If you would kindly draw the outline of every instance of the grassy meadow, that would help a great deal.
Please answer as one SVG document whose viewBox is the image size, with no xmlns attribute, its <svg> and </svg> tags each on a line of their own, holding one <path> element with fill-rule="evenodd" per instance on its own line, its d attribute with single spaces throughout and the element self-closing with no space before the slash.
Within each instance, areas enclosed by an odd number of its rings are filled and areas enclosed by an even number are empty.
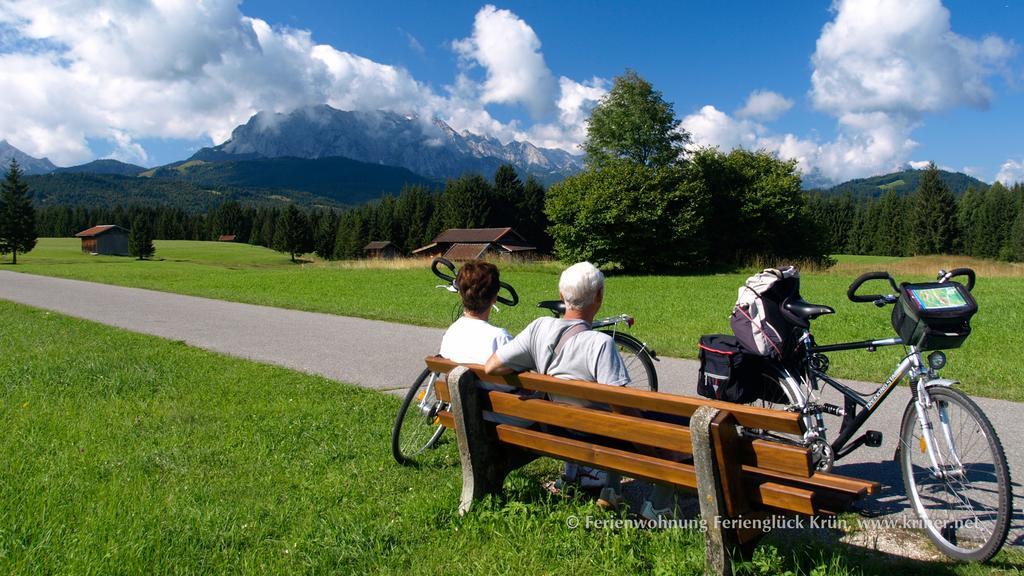
<svg viewBox="0 0 1024 576">
<path fill-rule="evenodd" d="M 461 475 L 452 436 L 420 468 L 404 468 L 392 462 L 387 441 L 398 398 L 275 367 L 227 357 L 164 340 L 0 301 L 0 462 L 0 574 L 198 574 L 225 573 L 294 574 L 702 574 L 704 535 L 692 530 L 568 529 L 569 517 L 609 518 L 589 500 L 553 497 L 539 483 L 558 474 L 558 463 L 544 458 L 508 479 L 505 498 L 485 502 L 464 518 L 456 514 Z M 840 545 L 769 538 L 742 569 L 743 574 L 976 574 L 1016 572 L 1024 561 L 1018 551 L 1004 551 L 988 566 L 923 563 L 885 557 Z"/>
<path fill-rule="evenodd" d="M 454 295 L 434 287 L 440 282 L 428 271 L 428 261 L 404 260 L 390 263 L 290 262 L 287 256 L 261 247 L 210 242 L 156 241 L 157 260 L 141 262 L 129 258 L 82 255 L 77 239 L 40 239 L 37 249 L 19 259 L 19 265 L 3 269 L 181 293 L 242 302 L 440 327 L 452 322 Z M 930 281 L 938 269 L 967 265 L 976 268 L 980 277 L 975 293 L 981 309 L 973 321 L 974 333 L 962 348 L 950 351 L 945 377 L 961 379 L 966 392 L 984 396 L 1024 401 L 1024 366 L 1015 360 L 1024 342 L 1020 329 L 1024 322 L 1024 266 L 951 257 L 897 258 L 842 255 L 833 269 L 805 272 L 801 288 L 805 299 L 835 307 L 838 314 L 816 320 L 813 331 L 819 343 L 891 337 L 890 310 L 847 301 L 846 288 L 857 275 L 868 270 L 889 269 L 899 280 Z M 701 334 L 729 332 L 728 317 L 740 287 L 751 270 L 727 274 L 680 276 L 611 276 L 608 280 L 603 314 L 631 313 L 638 321 L 632 332 L 662 355 L 696 358 L 696 342 Z M 533 306 L 539 300 L 557 298 L 558 263 L 503 265 L 502 279 L 518 288 L 522 303 L 492 315 L 492 321 L 516 333 L 541 312 Z M 832 353 L 833 375 L 870 381 L 883 381 L 901 357 L 902 347 L 870 353 L 862 351 Z"/>
</svg>

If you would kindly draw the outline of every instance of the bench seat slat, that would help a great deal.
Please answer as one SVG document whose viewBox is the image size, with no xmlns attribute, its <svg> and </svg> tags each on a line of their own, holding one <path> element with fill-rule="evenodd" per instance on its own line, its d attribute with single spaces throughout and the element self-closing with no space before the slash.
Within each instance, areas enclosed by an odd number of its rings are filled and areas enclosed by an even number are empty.
<svg viewBox="0 0 1024 576">
<path fill-rule="evenodd" d="M 822 489 L 841 493 L 854 498 L 875 493 L 878 487 L 877 483 L 853 479 L 821 472 L 816 473 L 809 477 L 801 477 L 771 470 L 747 465 L 743 465 L 741 469 L 745 477 L 755 476 L 790 485 L 802 486 L 814 490 Z"/>
<path fill-rule="evenodd" d="M 503 443 L 523 448 L 543 455 L 612 470 L 634 477 L 673 485 L 692 490 L 696 490 L 696 475 L 693 465 L 678 463 L 561 437 L 533 430 L 507 425 L 497 425 L 496 429 L 499 440 Z M 805 489 L 772 482 L 761 482 L 753 479 L 743 482 L 748 496 L 753 502 L 768 507 L 808 515 L 815 514 L 815 493 Z"/>
<path fill-rule="evenodd" d="M 576 381 L 565 380 L 528 372 L 516 375 L 502 376 L 487 375 L 480 365 L 466 364 L 481 381 L 516 386 L 536 391 L 640 410 L 690 417 L 701 406 L 706 405 L 731 412 L 741 426 L 791 434 L 803 434 L 803 423 L 798 413 L 735 404 L 696 397 L 683 396 Z M 440 357 L 426 357 L 426 364 L 433 371 L 446 374 L 460 365 Z"/>
</svg>

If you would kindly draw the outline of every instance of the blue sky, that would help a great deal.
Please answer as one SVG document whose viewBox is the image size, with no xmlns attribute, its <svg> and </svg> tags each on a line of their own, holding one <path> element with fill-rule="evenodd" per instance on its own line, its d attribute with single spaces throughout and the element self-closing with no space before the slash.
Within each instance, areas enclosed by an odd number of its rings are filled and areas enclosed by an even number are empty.
<svg viewBox="0 0 1024 576">
<path fill-rule="evenodd" d="M 1024 5 L 1016 1 L 863 0 L 834 2 L 504 2 L 293 2 L 228 0 L 133 2 L 110 0 L 63 0 L 59 9 L 44 1 L 7 0 L 0 5 L 0 136 L 28 153 L 66 165 L 109 156 L 150 166 L 182 159 L 199 147 L 223 141 L 234 127 L 262 108 L 280 111 L 322 102 L 344 109 L 390 109 L 426 117 L 437 116 L 459 129 L 574 151 L 584 136 L 587 111 L 625 68 L 634 68 L 664 93 L 698 145 L 761 147 L 797 160 L 807 176 L 827 182 L 867 176 L 933 160 L 942 167 L 971 173 L 983 179 L 1024 180 L 1024 59 L 1021 55 Z"/>
</svg>

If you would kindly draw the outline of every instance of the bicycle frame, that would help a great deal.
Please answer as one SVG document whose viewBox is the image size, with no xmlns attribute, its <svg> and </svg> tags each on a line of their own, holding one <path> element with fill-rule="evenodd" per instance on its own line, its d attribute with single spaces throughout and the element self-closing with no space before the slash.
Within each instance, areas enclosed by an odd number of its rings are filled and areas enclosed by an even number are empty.
<svg viewBox="0 0 1024 576">
<path fill-rule="evenodd" d="M 793 407 L 803 414 L 806 427 L 804 441 L 809 444 L 818 441 L 827 443 L 836 462 L 870 440 L 867 433 L 850 442 L 853 437 L 904 377 L 916 380 L 913 395 L 916 402 L 926 391 L 922 385 L 929 372 L 924 370 L 920 352 L 916 347 L 910 346 L 909 351 L 886 381 L 871 393 L 862 394 L 828 376 L 825 371 L 816 367 L 818 355 L 826 352 L 861 349 L 873 351 L 880 347 L 903 345 L 901 338 L 891 338 L 817 346 L 810 332 L 805 330 L 801 339 L 805 352 L 800 364 L 801 373 L 794 375 L 790 369 L 780 364 L 771 364 L 774 375 L 783 387 Z M 820 389 L 821 381 L 837 390 L 844 398 L 844 406 L 840 408 L 826 404 L 811 403 L 810 394 Z M 843 417 L 838 436 L 829 445 L 826 435 L 823 412 Z M 938 470 L 930 435 L 926 433 L 925 438 L 930 459 Z M 922 409 L 918 401 L 919 416 Z"/>
</svg>

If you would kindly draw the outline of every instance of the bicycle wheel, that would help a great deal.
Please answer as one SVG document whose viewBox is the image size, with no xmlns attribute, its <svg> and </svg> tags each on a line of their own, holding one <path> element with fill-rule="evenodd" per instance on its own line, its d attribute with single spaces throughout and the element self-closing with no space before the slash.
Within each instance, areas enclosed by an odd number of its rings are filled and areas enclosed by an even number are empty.
<svg viewBox="0 0 1024 576">
<path fill-rule="evenodd" d="M 631 336 L 624 333 L 600 330 L 612 337 L 628 371 L 631 381 L 628 387 L 637 389 L 654 391 L 658 391 L 658 381 L 654 365 L 650 355 L 643 344 Z"/>
<path fill-rule="evenodd" d="M 1009 472 L 1003 448 L 990 422 L 978 406 L 960 390 L 934 386 L 928 391 L 933 403 L 925 412 L 926 428 L 930 430 L 937 469 L 932 466 L 915 403 L 911 401 L 905 410 L 901 426 L 899 458 L 907 496 L 923 524 L 926 534 L 943 553 L 960 560 L 985 562 L 1002 547 L 1008 532 L 1012 498 Z"/>
<path fill-rule="evenodd" d="M 414 464 L 418 455 L 435 446 L 445 429 L 435 415 L 446 407 L 435 395 L 435 385 L 438 375 L 425 368 L 409 389 L 398 412 L 392 432 L 392 453 L 397 462 L 404 465 Z"/>
</svg>

